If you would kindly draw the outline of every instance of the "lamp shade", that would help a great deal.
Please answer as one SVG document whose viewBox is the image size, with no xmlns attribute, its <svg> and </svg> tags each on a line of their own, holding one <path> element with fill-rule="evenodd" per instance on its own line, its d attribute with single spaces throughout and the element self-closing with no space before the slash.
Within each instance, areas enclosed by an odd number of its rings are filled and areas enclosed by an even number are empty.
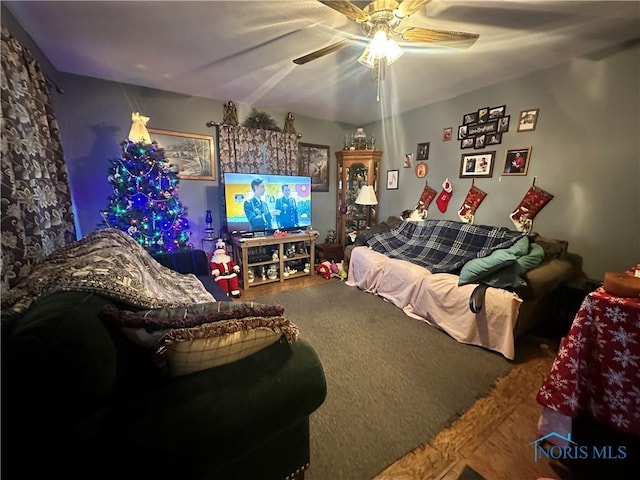
<svg viewBox="0 0 640 480">
<path fill-rule="evenodd" d="M 364 185 L 361 189 L 355 202 L 356 204 L 363 205 L 377 205 L 378 203 L 375 192 L 373 186 L 369 185 Z"/>
</svg>

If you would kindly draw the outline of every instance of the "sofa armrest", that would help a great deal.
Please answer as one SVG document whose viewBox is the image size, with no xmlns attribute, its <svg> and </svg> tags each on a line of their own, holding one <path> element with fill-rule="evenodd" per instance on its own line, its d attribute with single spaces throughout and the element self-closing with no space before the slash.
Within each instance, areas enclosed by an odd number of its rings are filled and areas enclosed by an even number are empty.
<svg viewBox="0 0 640 480">
<path fill-rule="evenodd" d="M 158 254 L 154 256 L 155 260 L 166 267 L 183 274 L 194 274 L 198 276 L 210 275 L 208 260 L 206 254 L 203 250 L 197 250 L 185 250 L 169 253 Z"/>
<path fill-rule="evenodd" d="M 566 259 L 554 258 L 550 260 L 546 260 L 538 266 L 526 272 L 524 276 L 527 285 L 516 290 L 519 296 L 524 300 L 540 299 L 547 295 L 560 286 L 574 278 L 578 275 L 579 271 L 573 263 Z"/>
</svg>

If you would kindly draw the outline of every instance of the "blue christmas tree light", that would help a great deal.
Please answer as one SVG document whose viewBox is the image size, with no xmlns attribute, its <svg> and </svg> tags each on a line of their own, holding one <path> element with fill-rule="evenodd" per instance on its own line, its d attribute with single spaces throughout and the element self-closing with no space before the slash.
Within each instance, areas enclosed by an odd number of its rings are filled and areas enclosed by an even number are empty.
<svg viewBox="0 0 640 480">
<path fill-rule="evenodd" d="M 171 252 L 191 248 L 189 226 L 186 216 L 186 209 L 179 200 L 178 191 L 179 178 L 171 168 L 165 157 L 163 148 L 158 148 L 156 143 L 134 142 L 129 140 L 122 143 L 123 151 L 121 158 L 110 160 L 108 180 L 113 188 L 113 195 L 109 196 L 107 209 L 101 212 L 105 225 L 112 228 L 117 228 L 126 232 L 148 251 L 152 254 Z"/>
</svg>

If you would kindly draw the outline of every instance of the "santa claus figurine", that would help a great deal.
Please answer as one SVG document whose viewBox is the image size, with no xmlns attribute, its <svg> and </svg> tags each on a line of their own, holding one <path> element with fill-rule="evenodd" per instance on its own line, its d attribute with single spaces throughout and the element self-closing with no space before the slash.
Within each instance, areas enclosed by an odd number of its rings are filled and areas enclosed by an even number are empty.
<svg viewBox="0 0 640 480">
<path fill-rule="evenodd" d="M 215 280 L 225 293 L 236 298 L 240 297 L 239 283 L 237 275 L 240 269 L 227 253 L 225 243 L 222 239 L 218 239 L 215 245 L 215 249 L 210 263 L 211 273 Z"/>
</svg>

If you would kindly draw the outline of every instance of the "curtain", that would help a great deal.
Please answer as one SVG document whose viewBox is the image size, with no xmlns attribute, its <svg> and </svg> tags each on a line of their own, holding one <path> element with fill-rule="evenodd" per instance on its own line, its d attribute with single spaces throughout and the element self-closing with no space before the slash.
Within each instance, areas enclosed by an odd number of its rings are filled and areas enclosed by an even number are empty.
<svg viewBox="0 0 640 480">
<path fill-rule="evenodd" d="M 275 131 L 222 124 L 219 128 L 219 141 L 220 171 L 225 172 L 298 175 L 298 144 L 296 134 L 283 133 Z"/>
<path fill-rule="evenodd" d="M 2 26 L 2 47 L 1 117 L 2 125 L 1 156 L 2 179 L 1 192 L 1 286 L 3 292 L 12 287 L 20 277 L 28 273 L 33 263 L 46 256 L 58 248 L 76 240 L 71 198 L 57 122 L 53 110 L 46 78 L 32 55 Z"/>
</svg>

